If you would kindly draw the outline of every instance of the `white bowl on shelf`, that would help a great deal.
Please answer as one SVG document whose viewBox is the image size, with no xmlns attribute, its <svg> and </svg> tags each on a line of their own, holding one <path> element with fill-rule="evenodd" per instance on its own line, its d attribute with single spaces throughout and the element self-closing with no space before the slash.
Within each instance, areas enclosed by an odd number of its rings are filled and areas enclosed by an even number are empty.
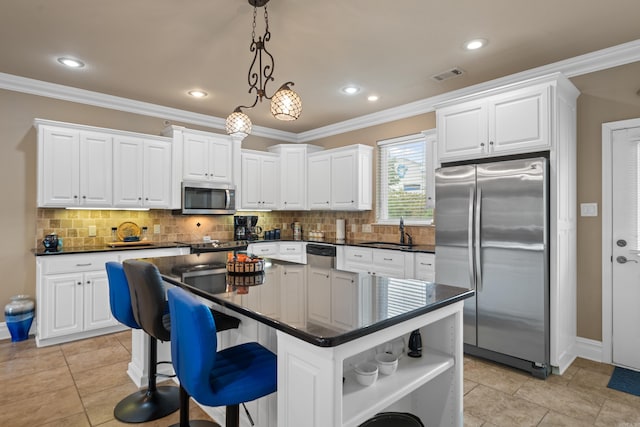
<svg viewBox="0 0 640 427">
<path fill-rule="evenodd" d="M 369 386 L 375 383 L 377 379 L 378 375 L 378 365 L 374 363 L 368 362 L 361 362 L 355 366 L 354 370 L 356 379 L 361 385 L 365 386 Z"/>
<path fill-rule="evenodd" d="M 393 374 L 396 370 L 398 365 L 398 358 L 394 354 L 388 353 L 378 353 L 375 357 L 376 362 L 378 366 L 379 372 L 384 375 L 389 375 Z"/>
</svg>

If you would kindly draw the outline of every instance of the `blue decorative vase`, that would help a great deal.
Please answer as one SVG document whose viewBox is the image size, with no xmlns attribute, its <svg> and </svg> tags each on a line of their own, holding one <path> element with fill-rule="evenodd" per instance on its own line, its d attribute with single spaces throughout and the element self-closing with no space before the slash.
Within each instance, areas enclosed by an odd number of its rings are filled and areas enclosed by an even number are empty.
<svg viewBox="0 0 640 427">
<path fill-rule="evenodd" d="M 6 323 L 11 335 L 12 342 L 22 341 L 27 339 L 34 315 L 34 309 L 35 305 L 28 295 L 17 295 L 10 298 L 10 302 L 5 307 L 5 317 Z"/>
</svg>

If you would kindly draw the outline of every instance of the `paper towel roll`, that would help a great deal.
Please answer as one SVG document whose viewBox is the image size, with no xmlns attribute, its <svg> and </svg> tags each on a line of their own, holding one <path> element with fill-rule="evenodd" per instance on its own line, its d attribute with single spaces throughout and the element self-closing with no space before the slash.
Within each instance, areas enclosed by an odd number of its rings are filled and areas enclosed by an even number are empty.
<svg viewBox="0 0 640 427">
<path fill-rule="evenodd" d="M 345 238 L 345 220 L 343 219 L 336 219 L 336 239 L 339 240 L 344 240 Z"/>
</svg>

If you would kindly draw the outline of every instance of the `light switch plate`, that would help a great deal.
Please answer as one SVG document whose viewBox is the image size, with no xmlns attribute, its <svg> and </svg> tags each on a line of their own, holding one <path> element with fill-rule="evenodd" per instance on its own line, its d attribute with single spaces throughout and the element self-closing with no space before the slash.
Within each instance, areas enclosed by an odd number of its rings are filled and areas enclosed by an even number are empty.
<svg viewBox="0 0 640 427">
<path fill-rule="evenodd" d="M 95 225 L 91 225 L 89 226 L 88 227 L 88 236 L 91 237 L 95 237 L 97 232 L 96 230 L 96 226 Z"/>
<path fill-rule="evenodd" d="M 372 225 L 370 224 L 363 224 L 362 227 L 362 231 L 365 233 L 371 233 L 372 231 Z"/>
<path fill-rule="evenodd" d="M 597 203 L 581 203 L 580 206 L 580 213 L 582 217 L 594 217 L 598 216 L 598 207 Z"/>
<path fill-rule="evenodd" d="M 160 234 L 161 232 L 161 228 L 160 224 L 154 224 L 153 229 L 154 234 Z"/>
</svg>

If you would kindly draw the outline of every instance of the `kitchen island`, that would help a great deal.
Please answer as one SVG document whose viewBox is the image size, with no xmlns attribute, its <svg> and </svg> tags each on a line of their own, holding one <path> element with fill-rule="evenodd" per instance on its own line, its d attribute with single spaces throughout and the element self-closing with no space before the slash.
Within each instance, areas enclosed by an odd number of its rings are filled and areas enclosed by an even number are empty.
<svg viewBox="0 0 640 427">
<path fill-rule="evenodd" d="M 320 322 L 308 315 L 308 307 L 314 304 L 307 287 L 308 266 L 266 259 L 264 273 L 258 275 L 236 276 L 225 274 L 218 255 L 202 254 L 147 259 L 158 266 L 163 277 L 170 284 L 186 288 L 220 310 L 240 318 L 242 322 L 238 331 L 224 331 L 219 338 L 219 348 L 248 341 L 257 341 L 278 354 L 278 393 L 251 403 L 249 408 L 258 426 L 357 426 L 379 412 L 388 411 L 410 412 L 420 417 L 429 426 L 462 426 L 462 314 L 463 300 L 474 294 L 470 290 L 432 283 L 351 273 L 351 280 L 339 294 L 332 295 L 330 302 L 332 314 L 336 317 L 352 319 L 350 323 Z M 375 383 L 368 387 L 361 386 L 354 378 L 353 367 L 359 362 L 374 359 L 376 353 L 389 351 L 400 356 L 397 372 L 391 375 L 380 375 Z M 423 347 L 421 358 L 407 357 L 408 334 L 417 329 L 421 332 Z M 135 334 L 131 364 L 144 364 L 144 346 L 136 345 Z M 219 422 L 224 421 L 224 408 L 205 408 Z"/>
</svg>

